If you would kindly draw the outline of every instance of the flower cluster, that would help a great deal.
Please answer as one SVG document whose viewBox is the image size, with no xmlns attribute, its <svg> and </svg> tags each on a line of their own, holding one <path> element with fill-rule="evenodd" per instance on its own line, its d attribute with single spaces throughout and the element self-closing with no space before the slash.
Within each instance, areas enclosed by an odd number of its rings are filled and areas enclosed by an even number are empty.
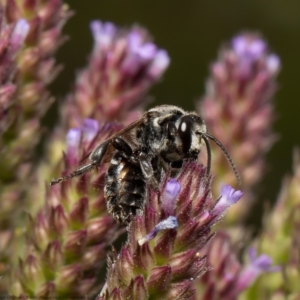
<svg viewBox="0 0 300 300">
<path fill-rule="evenodd" d="M 23 1 L 7 0 L 0 2 L 0 153 L 1 157 L 0 164 L 0 198 L 4 199 L 0 203 L 0 240 L 1 246 L 0 255 L 4 263 L 3 270 L 9 269 L 8 261 L 11 254 L 10 244 L 13 235 L 17 233 L 19 228 L 24 228 L 23 209 L 27 206 L 25 194 L 28 190 L 28 183 L 31 179 L 34 166 L 36 146 L 40 142 L 42 130 L 41 125 L 41 119 L 54 100 L 49 91 L 48 86 L 56 76 L 61 68 L 56 65 L 54 53 L 65 39 L 62 34 L 62 27 L 70 15 L 68 8 L 59 0 L 41 1 Z M 0 289 L 5 278 L 0 284 Z"/>
<path fill-rule="evenodd" d="M 205 177 L 205 168 L 194 162 L 185 164 L 176 180 L 166 178 L 162 185 L 160 194 L 150 189 L 143 216 L 136 216 L 128 228 L 128 240 L 118 255 L 113 256 L 109 263 L 107 281 L 98 299 L 159 299 L 189 299 L 195 292 L 193 282 L 207 271 L 206 256 L 201 254 L 201 251 L 214 235 L 211 227 L 218 222 L 229 206 L 239 200 L 242 195 L 241 191 L 235 191 L 229 186 L 224 186 L 221 191 L 221 197 L 214 201 L 210 191 L 210 180 Z"/>
<path fill-rule="evenodd" d="M 231 221 L 242 217 L 248 209 L 249 200 L 253 199 L 251 192 L 254 185 L 261 179 L 265 165 L 264 155 L 270 148 L 274 141 L 275 137 L 271 130 L 271 125 L 274 118 L 272 99 L 276 88 L 275 79 L 280 67 L 279 57 L 269 51 L 266 43 L 258 34 L 246 33 L 233 38 L 230 44 L 221 50 L 218 61 L 214 62 L 211 67 L 211 76 L 207 83 L 206 95 L 199 104 L 199 111 L 206 122 L 210 132 L 216 136 L 222 138 L 222 143 L 234 159 L 242 178 L 247 205 L 243 204 L 237 205 L 230 214 Z M 227 172 L 229 168 L 226 159 L 219 150 L 213 148 L 214 163 L 212 170 L 217 175 L 214 185 L 214 190 L 217 190 L 221 182 L 227 182 L 233 184 L 235 180 L 233 173 Z"/>
<path fill-rule="evenodd" d="M 74 92 L 69 95 L 63 111 L 63 120 L 66 120 L 68 127 L 78 126 L 78 117 L 83 118 L 88 116 L 99 120 L 110 121 L 118 120 L 127 123 L 131 122 L 137 118 L 139 109 L 143 109 L 146 103 L 145 94 L 152 85 L 159 80 L 169 64 L 169 57 L 166 51 L 159 48 L 151 42 L 146 31 L 139 27 L 135 27 L 128 31 L 117 28 L 113 23 L 103 23 L 99 21 L 94 21 L 90 24 L 94 40 L 94 48 L 89 60 L 87 68 L 81 71 L 77 78 Z"/>
</svg>

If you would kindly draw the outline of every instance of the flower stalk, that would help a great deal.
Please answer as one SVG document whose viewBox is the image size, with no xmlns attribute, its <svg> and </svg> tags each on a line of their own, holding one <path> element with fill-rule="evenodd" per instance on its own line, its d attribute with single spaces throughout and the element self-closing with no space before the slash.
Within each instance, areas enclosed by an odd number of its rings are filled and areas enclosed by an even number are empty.
<svg viewBox="0 0 300 300">
<path fill-rule="evenodd" d="M 160 80 L 169 63 L 169 57 L 166 51 L 157 47 L 151 40 L 147 32 L 143 29 L 139 27 L 135 27 L 129 30 L 125 31 L 117 27 L 111 23 L 103 23 L 99 21 L 93 21 L 91 24 L 91 29 L 94 40 L 94 47 L 86 68 L 81 71 L 78 76 L 76 82 L 74 92 L 67 97 L 66 103 L 63 109 L 62 118 L 68 128 L 78 126 L 78 120 L 88 117 L 104 121 L 120 121 L 127 124 L 137 119 L 148 101 L 147 100 L 145 94 L 154 83 Z"/>
<path fill-rule="evenodd" d="M 62 27 L 71 14 L 67 6 L 59 0 L 41 1 L 22 1 L 8 0 L 0 2 L 0 153 L 1 157 L 0 166 L 0 198 L 4 200 L 0 202 L 0 233 L 1 247 L 0 251 L 1 271 L 6 272 L 10 267 L 15 265 L 15 256 L 14 249 L 21 249 L 20 245 L 14 245 L 19 242 L 25 226 L 24 208 L 31 203 L 26 201 L 26 197 L 35 167 L 36 158 L 34 155 L 42 134 L 41 119 L 54 100 L 47 88 L 62 68 L 55 63 L 54 53 L 66 38 L 62 35 Z M 2 286 L 7 277 L 0 282 L 0 289 L 2 292 Z M 52 43 L 54 38 L 58 43 Z"/>
<path fill-rule="evenodd" d="M 199 110 L 212 134 L 219 137 L 227 150 L 233 158 L 240 174 L 247 204 L 237 204 L 226 217 L 227 221 L 233 223 L 242 218 L 255 198 L 252 195 L 253 187 L 261 180 L 265 166 L 265 155 L 276 140 L 271 126 L 274 119 L 273 105 L 272 101 L 276 90 L 276 77 L 280 68 L 280 59 L 268 49 L 268 45 L 259 35 L 252 33 L 245 33 L 234 37 L 230 43 L 221 50 L 218 60 L 211 65 L 211 76 L 206 83 L 206 93 L 199 105 Z M 221 182 L 226 182 L 230 184 L 236 184 L 233 172 L 228 172 L 229 168 L 226 159 L 216 146 L 212 145 L 214 161 L 212 172 L 217 175 L 213 185 L 213 190 L 217 191 Z"/>
</svg>

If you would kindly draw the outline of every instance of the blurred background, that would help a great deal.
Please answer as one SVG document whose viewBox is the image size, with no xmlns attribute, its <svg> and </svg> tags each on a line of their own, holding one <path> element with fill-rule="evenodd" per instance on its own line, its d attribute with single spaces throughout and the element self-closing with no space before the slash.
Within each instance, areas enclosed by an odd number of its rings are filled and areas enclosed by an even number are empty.
<svg viewBox="0 0 300 300">
<path fill-rule="evenodd" d="M 189 110 L 193 110 L 195 101 L 201 98 L 205 90 L 205 85 L 210 63 L 216 59 L 220 46 L 238 33 L 247 30 L 260 32 L 270 45 L 272 51 L 280 56 L 282 63 L 282 68 L 278 81 L 278 90 L 274 102 L 277 118 L 274 125 L 274 131 L 278 133 L 278 140 L 267 156 L 268 170 L 264 180 L 258 188 L 259 201 L 254 208 L 253 216 L 250 222 L 261 213 L 265 201 L 275 201 L 278 194 L 283 176 L 291 172 L 292 156 L 292 151 L 295 146 L 300 144 L 300 102 L 300 0 L 283 1 L 279 0 L 266 1 L 256 0 L 229 0 L 225 1 L 209 0 L 169 1 L 129 0 L 125 1 L 117 0 L 98 0 L 78 1 L 71 0 L 66 1 L 75 12 L 75 16 L 70 20 L 65 28 L 65 32 L 71 39 L 61 48 L 58 54 L 58 59 L 64 66 L 64 70 L 52 86 L 53 92 L 60 102 L 72 86 L 76 75 L 76 71 L 84 67 L 93 44 L 89 26 L 91 20 L 98 19 L 105 21 L 110 21 L 120 26 L 130 27 L 134 24 L 141 25 L 149 31 L 157 45 L 167 50 L 171 58 L 171 64 L 162 81 L 149 92 L 154 97 L 151 106 L 165 103 L 177 105 Z M 54 105 L 46 117 L 45 122 L 48 126 L 54 126 L 57 121 L 57 109 Z"/>
</svg>

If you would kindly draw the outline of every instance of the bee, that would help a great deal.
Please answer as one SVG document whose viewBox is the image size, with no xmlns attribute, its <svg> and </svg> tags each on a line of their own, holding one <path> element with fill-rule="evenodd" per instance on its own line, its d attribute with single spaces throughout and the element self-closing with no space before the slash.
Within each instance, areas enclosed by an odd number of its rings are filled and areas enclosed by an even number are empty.
<svg viewBox="0 0 300 300">
<path fill-rule="evenodd" d="M 89 156 L 90 162 L 78 168 L 70 174 L 54 180 L 49 184 L 53 185 L 60 182 L 86 173 L 106 162 L 110 162 L 106 175 L 106 181 L 104 189 L 108 212 L 121 224 L 128 225 L 134 215 L 142 213 L 147 195 L 147 184 L 158 190 L 162 172 L 168 168 L 180 169 L 184 161 L 196 160 L 203 146 L 207 148 L 207 161 L 206 176 L 210 175 L 211 161 L 211 151 L 209 140 L 213 141 L 220 147 L 232 168 L 239 184 L 240 178 L 232 159 L 220 141 L 208 132 L 204 120 L 195 112 L 187 112 L 177 106 L 167 105 L 162 105 L 153 108 L 148 111 L 139 119 L 106 140 L 95 148 Z"/>
</svg>

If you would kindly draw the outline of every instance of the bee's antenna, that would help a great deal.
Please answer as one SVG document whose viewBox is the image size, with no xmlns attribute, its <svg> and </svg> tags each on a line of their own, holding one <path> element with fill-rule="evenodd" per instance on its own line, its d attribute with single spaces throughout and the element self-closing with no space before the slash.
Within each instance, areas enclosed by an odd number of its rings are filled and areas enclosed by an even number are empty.
<svg viewBox="0 0 300 300">
<path fill-rule="evenodd" d="M 211 148 L 208 140 L 206 136 L 204 134 L 202 137 L 206 145 L 207 151 L 207 162 L 206 173 L 206 177 L 208 177 L 210 173 L 211 167 Z"/>
<path fill-rule="evenodd" d="M 233 171 L 237 181 L 240 186 L 241 184 L 241 180 L 240 176 L 232 159 L 227 151 L 221 142 L 216 138 L 212 135 L 208 133 L 205 133 L 205 136 L 209 138 L 215 142 L 221 149 L 229 163 Z M 204 138 L 204 140 L 207 146 L 207 140 L 206 142 Z"/>
</svg>

